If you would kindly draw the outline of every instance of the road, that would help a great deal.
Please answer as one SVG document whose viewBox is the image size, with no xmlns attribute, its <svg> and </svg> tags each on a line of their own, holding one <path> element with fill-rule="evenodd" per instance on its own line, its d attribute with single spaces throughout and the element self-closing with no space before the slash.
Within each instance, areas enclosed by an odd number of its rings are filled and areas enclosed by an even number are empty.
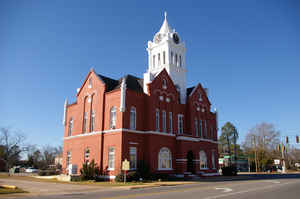
<svg viewBox="0 0 300 199">
<path fill-rule="evenodd" d="M 41 192 L 38 194 L 32 194 L 4 196 L 0 196 L 2 198 L 19 198 L 34 199 L 38 198 L 43 199 L 118 199 L 169 199 L 167 198 L 176 199 L 216 199 L 220 198 L 225 199 L 231 199 L 235 198 L 244 199 L 262 198 L 267 199 L 280 199 L 285 198 L 292 199 L 296 199 L 300 198 L 300 175 L 259 175 L 251 180 L 229 181 L 213 181 L 198 182 L 194 184 L 190 184 L 175 186 L 165 187 L 149 188 L 129 190 L 125 188 L 109 188 L 81 185 L 74 185 L 70 186 L 67 184 L 56 184 L 57 187 L 52 187 L 51 183 L 47 183 L 49 188 L 47 192 Z M 35 184 L 31 184 L 28 186 L 45 186 L 45 184 L 40 185 L 40 182 L 29 182 Z M 27 183 L 23 181 L 22 183 Z"/>
</svg>

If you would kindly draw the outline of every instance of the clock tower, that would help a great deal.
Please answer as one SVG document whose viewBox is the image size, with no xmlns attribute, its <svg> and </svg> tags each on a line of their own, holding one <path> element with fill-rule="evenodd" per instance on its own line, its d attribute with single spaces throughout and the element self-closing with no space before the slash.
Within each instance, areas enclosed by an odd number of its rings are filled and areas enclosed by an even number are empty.
<svg viewBox="0 0 300 199">
<path fill-rule="evenodd" d="M 159 31 L 155 35 L 152 41 L 148 41 L 148 45 L 147 49 L 148 53 L 148 69 L 146 73 L 144 73 L 144 92 L 147 93 L 147 84 L 151 83 L 154 78 L 158 74 L 165 68 L 171 78 L 180 94 L 180 103 L 185 105 L 186 99 L 186 63 L 185 54 L 186 50 L 185 45 L 181 40 L 178 34 L 174 29 L 172 30 L 167 21 L 167 15 L 165 11 L 165 16 L 164 21 Z"/>
</svg>

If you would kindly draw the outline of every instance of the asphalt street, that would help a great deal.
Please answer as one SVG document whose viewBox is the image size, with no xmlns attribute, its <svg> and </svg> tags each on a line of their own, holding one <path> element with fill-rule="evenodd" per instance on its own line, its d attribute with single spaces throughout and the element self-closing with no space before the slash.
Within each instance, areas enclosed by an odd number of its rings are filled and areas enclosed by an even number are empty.
<svg viewBox="0 0 300 199">
<path fill-rule="evenodd" d="M 261 176 L 256 176 L 255 179 L 250 180 L 228 181 L 213 181 L 198 182 L 194 184 L 188 184 L 184 185 L 149 188 L 137 189 L 129 190 L 125 188 L 109 188 L 92 186 L 74 185 L 70 186 L 67 184 L 55 184 L 60 187 L 56 193 L 55 190 L 57 187 L 50 188 L 47 192 L 44 192 L 19 195 L 12 195 L 0 196 L 2 198 L 19 198 L 34 199 L 38 198 L 45 199 L 61 199 L 59 198 L 74 199 L 165 199 L 169 198 L 174 199 L 215 199 L 220 198 L 229 199 L 233 198 L 246 199 L 260 198 L 269 199 L 281 199 L 285 198 L 292 199 L 300 199 L 300 175 L 263 175 Z M 30 184 L 30 186 L 46 186 L 46 184 L 41 185 L 39 182 L 29 182 L 38 184 Z M 54 186 L 49 183 L 48 187 Z"/>
</svg>

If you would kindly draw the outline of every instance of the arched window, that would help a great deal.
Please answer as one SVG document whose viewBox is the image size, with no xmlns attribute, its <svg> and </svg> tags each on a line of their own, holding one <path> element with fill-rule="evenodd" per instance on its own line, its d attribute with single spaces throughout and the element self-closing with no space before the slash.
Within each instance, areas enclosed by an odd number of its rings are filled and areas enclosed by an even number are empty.
<svg viewBox="0 0 300 199">
<path fill-rule="evenodd" d="M 110 110 L 110 127 L 111 129 L 115 129 L 116 127 L 116 109 L 114 105 Z"/>
<path fill-rule="evenodd" d="M 164 50 L 163 52 L 163 64 L 165 64 L 165 59 L 166 55 L 165 57 L 166 54 Z"/>
<path fill-rule="evenodd" d="M 91 121 L 90 131 L 93 132 L 94 131 L 95 121 L 95 111 L 92 111 L 91 114 L 91 119 L 90 123 Z"/>
<path fill-rule="evenodd" d="M 182 114 L 178 114 L 178 134 L 183 134 L 183 115 Z"/>
<path fill-rule="evenodd" d="M 84 112 L 83 125 L 83 133 L 86 133 L 86 129 L 87 125 L 86 126 L 87 122 L 87 114 L 88 113 Z"/>
<path fill-rule="evenodd" d="M 90 153 L 90 149 L 88 148 L 86 148 L 84 152 L 84 162 L 88 164 L 89 164 Z"/>
<path fill-rule="evenodd" d="M 136 128 L 136 108 L 135 107 L 131 107 L 130 114 L 130 129 L 131 129 L 135 130 Z"/>
<path fill-rule="evenodd" d="M 199 91 L 198 96 L 198 100 L 201 101 L 202 101 L 202 95 Z"/>
<path fill-rule="evenodd" d="M 203 130 L 202 124 L 202 120 L 200 120 L 200 137 L 203 138 L 203 131 L 202 128 Z"/>
<path fill-rule="evenodd" d="M 204 120 L 204 138 L 207 138 L 207 122 L 208 121 Z"/>
<path fill-rule="evenodd" d="M 161 149 L 158 156 L 158 165 L 159 163 L 158 168 L 161 170 L 165 170 L 172 169 L 172 155 L 169 149 L 165 147 L 163 148 L 161 148 Z"/>
<path fill-rule="evenodd" d="M 208 168 L 207 163 L 207 158 L 206 154 L 202 149 L 202 152 L 201 150 L 199 154 L 200 160 L 200 169 L 207 169 Z"/>
<path fill-rule="evenodd" d="M 174 56 L 172 50 L 171 53 L 171 61 L 170 59 L 171 63 L 172 65 L 173 63 Z"/>
<path fill-rule="evenodd" d="M 169 112 L 169 132 L 171 135 L 173 131 L 173 127 L 172 122 L 173 124 L 172 112 Z"/>
<path fill-rule="evenodd" d="M 161 65 L 160 54 L 159 52 L 158 54 L 158 66 L 160 66 Z"/>
<path fill-rule="evenodd" d="M 166 112 L 164 109 L 162 112 L 162 130 L 163 132 L 167 132 L 166 125 Z"/>
<path fill-rule="evenodd" d="M 155 55 L 153 55 L 153 68 L 155 68 Z"/>
<path fill-rule="evenodd" d="M 165 89 L 167 88 L 167 84 L 166 79 L 163 79 L 162 84 L 162 88 Z"/>
<path fill-rule="evenodd" d="M 176 53 L 175 58 L 175 65 L 178 66 L 178 55 Z"/>
<path fill-rule="evenodd" d="M 73 118 L 71 117 L 69 121 L 68 135 L 69 136 L 73 135 L 72 134 L 73 124 Z"/>
<path fill-rule="evenodd" d="M 198 131 L 198 120 L 196 117 L 194 124 L 195 132 L 195 136 L 199 137 L 197 136 L 199 136 Z"/>
<path fill-rule="evenodd" d="M 91 88 L 92 88 L 92 78 L 89 79 L 89 83 L 88 87 Z"/>
<path fill-rule="evenodd" d="M 159 109 L 156 109 L 156 131 L 160 131 L 160 127 L 159 116 Z"/>
</svg>

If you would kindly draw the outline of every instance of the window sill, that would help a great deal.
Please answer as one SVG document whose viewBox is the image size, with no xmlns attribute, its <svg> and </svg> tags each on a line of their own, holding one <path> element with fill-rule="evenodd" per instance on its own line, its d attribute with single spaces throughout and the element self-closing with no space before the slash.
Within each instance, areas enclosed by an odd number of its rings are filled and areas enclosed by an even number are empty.
<svg viewBox="0 0 300 199">
<path fill-rule="evenodd" d="M 156 170 L 160 171 L 170 171 L 174 169 L 171 168 L 160 168 Z"/>
<path fill-rule="evenodd" d="M 209 168 L 200 168 L 200 170 L 209 170 Z"/>
<path fill-rule="evenodd" d="M 114 168 L 109 168 L 106 170 L 110 171 L 114 171 Z"/>
</svg>

